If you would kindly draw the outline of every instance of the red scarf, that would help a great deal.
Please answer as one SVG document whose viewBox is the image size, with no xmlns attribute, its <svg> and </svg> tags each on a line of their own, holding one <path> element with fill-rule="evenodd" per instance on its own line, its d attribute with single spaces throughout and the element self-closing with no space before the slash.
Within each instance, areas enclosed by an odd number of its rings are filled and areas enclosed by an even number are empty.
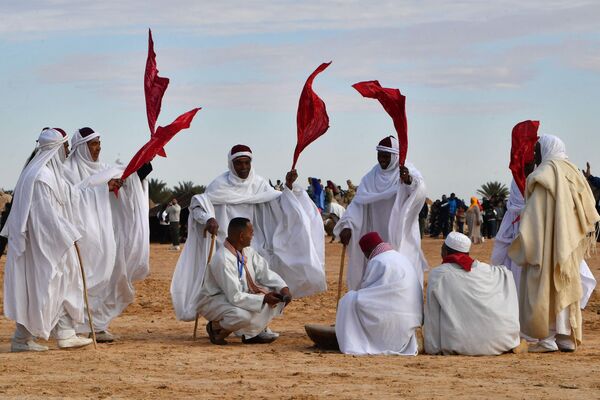
<svg viewBox="0 0 600 400">
<path fill-rule="evenodd" d="M 470 272 L 474 259 L 469 256 L 468 254 L 464 253 L 454 253 L 450 254 L 443 258 L 443 263 L 453 263 L 457 264 L 462 267 L 465 271 Z"/>
</svg>

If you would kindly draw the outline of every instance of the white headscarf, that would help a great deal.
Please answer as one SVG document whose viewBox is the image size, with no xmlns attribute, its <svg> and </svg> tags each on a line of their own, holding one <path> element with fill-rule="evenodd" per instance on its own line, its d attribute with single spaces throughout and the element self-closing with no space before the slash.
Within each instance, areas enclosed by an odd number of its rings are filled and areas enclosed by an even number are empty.
<svg viewBox="0 0 600 400">
<path fill-rule="evenodd" d="M 365 204 L 389 198 L 393 196 L 397 193 L 400 178 L 399 167 L 399 145 L 396 137 L 390 136 L 391 142 L 391 147 L 379 145 L 375 148 L 378 151 L 386 152 L 391 154 L 391 161 L 384 170 L 378 162 L 362 179 L 356 195 L 352 200 L 361 204 Z M 406 162 L 405 166 L 409 169 L 409 173 L 413 176 L 421 177 L 421 175 L 412 164 Z"/>
<path fill-rule="evenodd" d="M 117 167 L 113 167 L 98 160 L 93 161 L 89 148 L 87 144 L 93 140 L 100 137 L 100 133 L 94 132 L 85 137 L 83 137 L 78 129 L 73 135 L 71 141 L 71 153 L 65 163 L 65 175 L 68 181 L 72 184 L 78 184 L 83 181 L 87 181 L 89 185 L 97 185 L 106 183 L 111 179 L 119 176 L 123 172 L 122 168 Z"/>
<path fill-rule="evenodd" d="M 40 179 L 50 186 L 60 203 L 64 204 L 68 196 L 66 184 L 64 178 L 63 162 L 66 158 L 64 144 L 69 139 L 56 129 L 47 128 L 43 130 L 38 138 L 34 156 L 24 168 L 15 187 L 13 201 L 10 215 L 1 234 L 8 238 L 14 249 L 20 254 L 25 251 L 26 230 L 29 214 L 33 199 L 33 191 L 36 180 Z M 40 174 L 47 165 L 51 173 Z"/>
<path fill-rule="evenodd" d="M 564 160 L 568 159 L 566 152 L 566 147 L 563 141 L 557 137 L 552 135 L 541 135 L 538 141 L 540 143 L 541 153 L 542 162 L 548 160 L 554 159 L 555 160 Z"/>
<path fill-rule="evenodd" d="M 229 171 L 219 176 L 207 186 L 206 193 L 210 200 L 214 205 L 221 204 L 245 204 L 243 203 L 255 204 L 267 202 L 279 197 L 282 193 L 273 189 L 264 178 L 254 173 L 254 169 L 251 167 L 248 177 L 245 179 L 240 178 L 235 171 L 233 164 L 233 160 L 242 157 L 248 157 L 252 160 L 253 157 L 251 151 L 240 151 L 232 154 L 230 150 L 228 153 L 228 167 Z"/>
</svg>

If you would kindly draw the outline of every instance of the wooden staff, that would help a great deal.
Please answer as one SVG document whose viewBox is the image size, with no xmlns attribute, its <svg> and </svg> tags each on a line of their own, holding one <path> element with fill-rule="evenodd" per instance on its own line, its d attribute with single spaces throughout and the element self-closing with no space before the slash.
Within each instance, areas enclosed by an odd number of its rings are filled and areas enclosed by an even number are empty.
<svg viewBox="0 0 600 400">
<path fill-rule="evenodd" d="M 215 234 L 211 234 L 211 243 L 208 257 L 207 262 L 207 267 L 210 262 L 212 258 L 215 244 L 216 236 Z M 196 314 L 194 329 L 193 336 L 193 340 L 196 340 L 198 324 L 199 314 Z"/>
<path fill-rule="evenodd" d="M 91 312 L 89 306 L 87 288 L 85 273 L 79 248 L 77 244 L 78 243 L 74 243 L 80 267 L 83 282 L 84 294 L 85 306 L 87 311 L 88 319 L 93 341 L 94 349 L 97 349 L 97 345 L 96 336 L 94 328 L 93 323 Z"/>
<path fill-rule="evenodd" d="M 338 307 L 341 296 L 342 287 L 343 279 L 344 264 L 345 258 L 346 249 L 347 245 L 343 245 L 340 263 L 339 277 L 338 282 L 338 287 L 336 303 L 336 314 Z"/>
</svg>

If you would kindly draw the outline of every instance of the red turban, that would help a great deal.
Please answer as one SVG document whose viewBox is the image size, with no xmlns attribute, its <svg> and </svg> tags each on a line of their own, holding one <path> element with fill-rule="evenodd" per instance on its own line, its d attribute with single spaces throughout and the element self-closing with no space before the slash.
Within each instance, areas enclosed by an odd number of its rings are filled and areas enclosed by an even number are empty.
<svg viewBox="0 0 600 400">
<path fill-rule="evenodd" d="M 383 243 L 383 240 L 377 232 L 369 232 L 363 236 L 359 241 L 359 246 L 360 244 L 361 250 L 365 253 L 371 253 L 379 244 Z"/>
<path fill-rule="evenodd" d="M 232 159 L 237 158 L 236 154 L 241 153 L 252 153 L 251 149 L 248 146 L 240 144 L 237 144 L 231 148 L 230 155 L 230 159 Z M 242 155 L 239 156 L 246 156 L 246 154 Z"/>
<path fill-rule="evenodd" d="M 389 137 L 386 137 L 379 142 L 379 146 L 392 147 L 392 143 L 391 136 L 387 136 Z"/>
</svg>

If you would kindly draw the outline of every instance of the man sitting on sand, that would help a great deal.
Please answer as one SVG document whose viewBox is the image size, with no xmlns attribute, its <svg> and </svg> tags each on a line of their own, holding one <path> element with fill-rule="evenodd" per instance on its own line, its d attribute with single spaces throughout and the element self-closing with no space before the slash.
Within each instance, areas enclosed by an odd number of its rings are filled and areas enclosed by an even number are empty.
<svg viewBox="0 0 600 400">
<path fill-rule="evenodd" d="M 519 330 L 519 311 L 516 287 L 511 272 L 504 266 L 492 266 L 469 257 L 471 242 L 468 237 L 457 232 L 451 232 L 442 246 L 443 264 L 429 272 L 425 313 L 424 334 L 425 350 L 427 354 L 496 355 L 510 351 L 520 345 Z"/>
<path fill-rule="evenodd" d="M 223 244 L 217 246 L 215 255 L 207 267 L 200 295 L 199 313 L 209 321 L 206 327 L 211 343 L 219 345 L 228 344 L 225 340 L 232 332 L 241 335 L 243 344 L 269 343 L 275 340 L 278 335 L 268 332 L 267 327 L 271 320 L 282 313 L 283 309 L 292 299 L 289 289 L 281 277 L 270 269 L 266 260 L 250 247 L 253 235 L 253 227 L 248 218 L 233 218 L 229 223 L 227 237 Z"/>
<path fill-rule="evenodd" d="M 341 352 L 348 354 L 389 354 L 414 356 L 418 354 L 416 331 L 422 324 L 423 316 L 423 300 L 422 291 L 417 272 L 408 259 L 392 248 L 390 244 L 383 241 L 378 232 L 371 232 L 364 235 L 358 243 L 368 261 L 359 289 L 349 291 L 340 301 L 336 319 L 336 334 Z"/>
</svg>

